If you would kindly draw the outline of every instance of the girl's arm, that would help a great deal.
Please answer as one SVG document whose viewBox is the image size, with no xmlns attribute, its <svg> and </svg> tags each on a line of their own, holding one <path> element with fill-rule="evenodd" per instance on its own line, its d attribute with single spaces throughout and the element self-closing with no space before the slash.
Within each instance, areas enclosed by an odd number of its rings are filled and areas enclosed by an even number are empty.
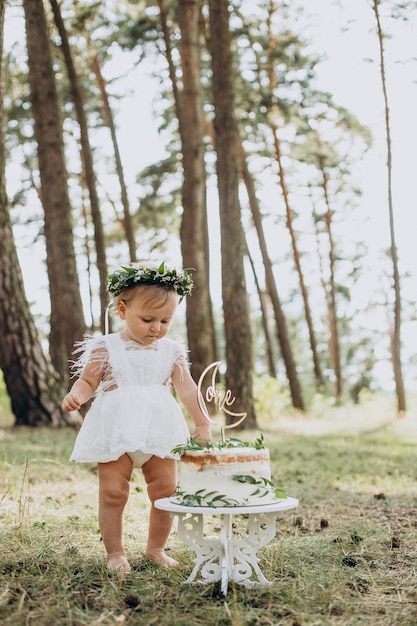
<svg viewBox="0 0 417 626">
<path fill-rule="evenodd" d="M 86 366 L 80 378 L 75 382 L 70 391 L 64 398 L 62 402 L 62 407 L 65 412 L 69 412 L 77 410 L 90 399 L 96 390 L 100 382 L 102 375 L 97 366 L 97 362 L 90 362 Z"/>
<path fill-rule="evenodd" d="M 190 374 L 186 365 L 175 364 L 172 376 L 172 381 L 176 391 L 180 399 L 193 421 L 195 426 L 193 436 L 202 440 L 203 442 L 212 440 L 209 423 L 200 409 L 197 397 L 198 390 L 196 384 Z"/>
</svg>

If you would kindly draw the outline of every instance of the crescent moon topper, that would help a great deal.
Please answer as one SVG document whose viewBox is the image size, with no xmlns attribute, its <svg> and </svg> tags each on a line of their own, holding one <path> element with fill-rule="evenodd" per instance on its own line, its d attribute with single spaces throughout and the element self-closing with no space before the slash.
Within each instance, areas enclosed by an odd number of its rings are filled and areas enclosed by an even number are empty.
<svg viewBox="0 0 417 626">
<path fill-rule="evenodd" d="M 247 412 L 238 413 L 232 412 L 228 407 L 232 406 L 236 399 L 232 394 L 230 390 L 222 391 L 216 388 L 216 378 L 221 361 L 216 361 L 206 367 L 199 379 L 197 387 L 197 397 L 199 406 L 204 416 L 210 424 L 218 426 L 211 418 L 208 412 L 206 402 L 214 404 L 218 410 L 231 417 L 235 418 L 239 418 L 238 421 L 225 425 L 220 425 L 222 443 L 225 443 L 225 430 L 234 428 L 240 425 L 247 416 Z M 204 378 L 211 369 L 212 371 L 211 378 L 211 382 L 207 387 L 204 397 L 201 390 Z"/>
</svg>

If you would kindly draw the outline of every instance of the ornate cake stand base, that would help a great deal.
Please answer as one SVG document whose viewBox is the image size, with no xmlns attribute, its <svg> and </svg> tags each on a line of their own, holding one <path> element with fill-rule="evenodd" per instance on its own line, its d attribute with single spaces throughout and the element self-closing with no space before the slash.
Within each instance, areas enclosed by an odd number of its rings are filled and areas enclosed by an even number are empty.
<svg viewBox="0 0 417 626">
<path fill-rule="evenodd" d="M 194 568 L 185 583 L 190 584 L 207 584 L 221 581 L 221 590 L 224 596 L 227 595 L 229 580 L 248 588 L 272 584 L 265 577 L 259 567 L 258 551 L 274 539 L 276 531 L 276 519 L 277 513 L 298 507 L 298 499 L 288 497 L 268 505 L 241 507 L 193 507 L 177 504 L 170 498 L 159 499 L 154 503 L 157 508 L 168 511 L 178 518 L 178 538 L 195 551 Z M 204 534 L 204 518 L 208 515 L 220 515 L 220 532 L 218 538 L 207 538 Z M 237 515 L 247 516 L 247 534 L 245 539 L 233 538 L 232 518 Z"/>
</svg>

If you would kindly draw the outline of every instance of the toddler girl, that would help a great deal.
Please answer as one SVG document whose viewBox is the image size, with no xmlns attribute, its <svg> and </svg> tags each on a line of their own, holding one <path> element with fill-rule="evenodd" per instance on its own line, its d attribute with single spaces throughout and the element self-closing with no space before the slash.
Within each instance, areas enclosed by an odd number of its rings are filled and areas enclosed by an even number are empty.
<svg viewBox="0 0 417 626">
<path fill-rule="evenodd" d="M 188 370 L 185 351 L 181 344 L 166 337 L 179 301 L 191 292 L 193 285 L 191 276 L 184 271 L 146 265 L 133 264 L 108 275 L 107 288 L 119 316 L 124 322 L 124 328 L 121 332 L 89 337 L 79 344 L 77 352 L 82 354 L 75 365 L 80 376 L 62 402 L 63 410 L 67 412 L 78 410 L 98 390 L 98 394 L 87 414 L 76 440 L 71 459 L 80 462 L 98 462 L 99 490 L 99 525 L 107 556 L 107 565 L 110 570 L 131 572 L 122 541 L 122 519 L 129 492 L 129 484 L 133 467 L 141 468 L 146 482 L 151 505 L 146 557 L 164 567 L 172 567 L 179 564 L 164 552 L 172 524 L 170 513 L 154 508 L 154 501 L 173 494 L 176 487 L 176 461 L 171 451 L 174 447 L 187 441 L 189 433 L 182 411 L 167 387 L 170 380 L 195 425 L 194 435 L 203 441 L 211 440 L 209 425 L 198 405 L 197 387 Z"/>
</svg>

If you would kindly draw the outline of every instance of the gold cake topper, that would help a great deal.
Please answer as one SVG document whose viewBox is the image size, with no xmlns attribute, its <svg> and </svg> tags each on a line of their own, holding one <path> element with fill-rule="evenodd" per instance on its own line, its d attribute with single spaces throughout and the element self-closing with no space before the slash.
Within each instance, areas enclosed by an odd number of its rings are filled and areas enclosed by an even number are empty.
<svg viewBox="0 0 417 626">
<path fill-rule="evenodd" d="M 229 410 L 228 407 L 232 406 L 236 399 L 232 394 L 230 390 L 223 392 L 216 388 L 216 377 L 221 361 L 216 361 L 206 367 L 199 379 L 197 387 L 197 395 L 199 406 L 204 416 L 210 424 L 218 426 L 209 415 L 205 401 L 209 402 L 213 403 L 219 411 L 223 411 L 228 416 L 240 418 L 239 420 L 233 423 L 220 426 L 222 443 L 225 443 L 225 430 L 234 428 L 240 425 L 247 416 L 246 412 L 240 413 L 236 413 Z M 203 381 L 206 375 L 212 369 L 211 383 L 206 389 L 205 396 L 205 400 L 201 391 Z"/>
</svg>

